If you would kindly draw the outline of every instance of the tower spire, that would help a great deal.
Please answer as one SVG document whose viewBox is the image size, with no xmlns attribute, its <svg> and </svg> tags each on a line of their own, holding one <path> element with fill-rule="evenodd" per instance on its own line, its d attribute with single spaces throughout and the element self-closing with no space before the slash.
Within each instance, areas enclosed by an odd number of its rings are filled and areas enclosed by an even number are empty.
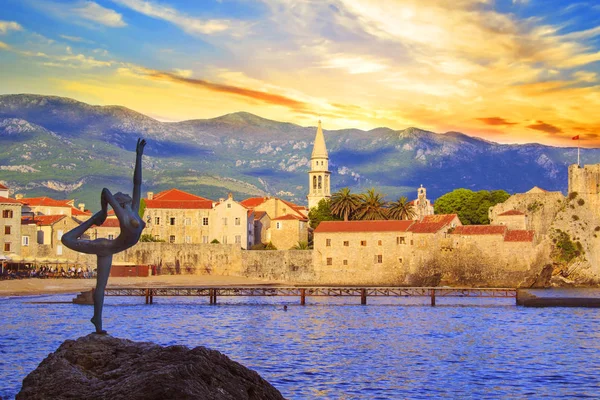
<svg viewBox="0 0 600 400">
<path fill-rule="evenodd" d="M 326 147 L 324 135 L 322 129 L 321 122 L 319 119 L 317 130 L 315 137 L 313 150 L 311 156 L 311 169 L 309 172 L 309 192 L 307 197 L 308 201 L 308 208 L 310 209 L 318 205 L 319 201 L 330 198 L 330 172 L 328 169 L 328 155 Z"/>
<path fill-rule="evenodd" d="M 327 158 L 328 160 L 328 155 L 325 143 L 324 135 L 322 129 L 321 124 L 321 120 L 319 120 L 312 153 L 310 158 Z"/>
</svg>

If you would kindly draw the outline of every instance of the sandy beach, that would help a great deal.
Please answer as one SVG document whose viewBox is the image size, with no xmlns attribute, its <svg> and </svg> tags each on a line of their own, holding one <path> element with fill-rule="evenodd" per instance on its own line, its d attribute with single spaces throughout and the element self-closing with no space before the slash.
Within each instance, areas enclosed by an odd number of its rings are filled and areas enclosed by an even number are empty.
<svg viewBox="0 0 600 400">
<path fill-rule="evenodd" d="M 147 286 L 160 287 L 199 286 L 234 286 L 257 285 L 282 285 L 284 282 L 253 279 L 244 277 L 230 276 L 186 275 L 167 275 L 163 276 L 143 277 L 110 277 L 107 287 L 143 287 Z M 6 280 L 0 281 L 0 297 L 66 293 L 75 293 L 93 288 L 96 284 L 96 279 L 47 279 L 32 278 L 17 280 Z"/>
</svg>

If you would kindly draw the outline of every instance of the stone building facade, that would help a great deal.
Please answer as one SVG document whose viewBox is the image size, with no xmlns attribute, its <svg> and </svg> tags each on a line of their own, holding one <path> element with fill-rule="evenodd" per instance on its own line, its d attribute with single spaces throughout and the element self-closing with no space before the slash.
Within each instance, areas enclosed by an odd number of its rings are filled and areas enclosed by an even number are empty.
<svg viewBox="0 0 600 400">
<path fill-rule="evenodd" d="M 21 228 L 21 214 L 22 204 L 16 200 L 6 197 L 0 197 L 0 250 L 0 254 L 8 255 L 12 253 L 16 254 L 20 254 L 22 241 Z M 8 189 L 2 192 L 4 193 L 8 193 Z"/>
<path fill-rule="evenodd" d="M 248 209 L 233 199 L 230 193 L 227 199 L 223 199 L 213 207 L 210 213 L 210 236 L 223 244 L 232 244 L 239 246 L 243 249 L 249 249 L 254 243 L 254 218 L 253 211 Z"/>
<path fill-rule="evenodd" d="M 413 211 L 414 209 L 415 214 L 413 218 L 415 220 L 420 220 L 427 216 L 434 215 L 434 209 L 433 205 L 429 199 L 427 199 L 426 192 L 426 187 L 425 189 L 422 184 L 418 189 L 418 193 L 417 199 L 410 202 L 413 206 Z"/>
</svg>

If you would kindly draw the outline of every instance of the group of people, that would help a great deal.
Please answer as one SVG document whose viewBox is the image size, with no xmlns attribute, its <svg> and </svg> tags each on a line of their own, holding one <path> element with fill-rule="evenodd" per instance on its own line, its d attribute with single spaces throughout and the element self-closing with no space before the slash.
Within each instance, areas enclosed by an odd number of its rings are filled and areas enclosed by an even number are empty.
<svg viewBox="0 0 600 400">
<path fill-rule="evenodd" d="M 86 267 L 76 266 L 70 266 L 65 269 L 64 267 L 52 266 L 44 266 L 38 267 L 12 268 L 7 267 L 3 267 L 0 275 L 0 279 L 12 279 L 35 278 L 80 278 L 82 279 L 95 278 L 97 272 Z"/>
</svg>

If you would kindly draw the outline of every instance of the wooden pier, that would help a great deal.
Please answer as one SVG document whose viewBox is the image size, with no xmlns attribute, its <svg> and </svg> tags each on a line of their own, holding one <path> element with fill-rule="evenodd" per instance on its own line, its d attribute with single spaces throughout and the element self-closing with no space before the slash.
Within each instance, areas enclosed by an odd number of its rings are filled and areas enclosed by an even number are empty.
<svg viewBox="0 0 600 400">
<path fill-rule="evenodd" d="M 179 296 L 196 297 L 208 297 L 209 304 L 216 305 L 218 297 L 273 297 L 278 296 L 299 298 L 300 304 L 305 305 L 308 297 L 359 297 L 361 305 L 366 305 L 368 297 L 430 297 L 432 307 L 436 305 L 436 298 L 441 297 L 503 298 L 517 298 L 517 288 L 464 288 L 442 287 L 172 287 L 168 288 L 160 287 L 147 287 L 145 288 L 107 288 L 104 296 L 132 296 L 145 297 L 145 304 L 153 304 L 154 297 L 175 297 Z M 92 298 L 91 291 L 82 293 L 79 297 Z M 87 297 L 82 295 L 90 293 Z M 85 301 L 79 301 L 80 305 Z"/>
</svg>

